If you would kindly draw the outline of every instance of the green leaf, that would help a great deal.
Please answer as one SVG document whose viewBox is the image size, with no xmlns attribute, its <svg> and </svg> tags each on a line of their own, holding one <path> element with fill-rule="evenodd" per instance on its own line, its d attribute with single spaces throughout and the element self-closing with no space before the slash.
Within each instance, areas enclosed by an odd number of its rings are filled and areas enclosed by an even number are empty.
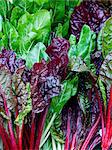
<svg viewBox="0 0 112 150">
<path fill-rule="evenodd" d="M 54 112 L 59 113 L 60 113 L 64 106 L 71 97 L 75 95 L 77 91 L 78 81 L 78 76 L 75 77 L 71 80 L 65 80 L 63 84 L 63 89 L 59 96 L 56 97 L 52 99 L 52 101 L 51 106 Z"/>
<path fill-rule="evenodd" d="M 18 27 L 17 27 L 19 38 L 18 36 L 19 43 L 19 47 L 18 45 L 19 52 L 21 55 L 25 53 L 27 53 L 28 49 L 30 46 L 32 42 L 36 36 L 36 34 L 33 30 L 33 22 L 34 18 L 33 16 L 35 15 L 32 15 L 27 12 L 22 16 L 21 17 L 18 21 Z"/>
<path fill-rule="evenodd" d="M 90 106 L 90 105 L 87 95 L 84 94 L 84 93 L 80 93 L 78 94 L 79 100 L 79 105 L 84 114 L 86 115 L 87 111 L 87 110 Z"/>
<path fill-rule="evenodd" d="M 41 42 L 38 42 L 31 50 L 25 57 L 23 56 L 25 58 L 26 62 L 26 66 L 29 68 L 31 68 L 32 67 L 34 63 L 39 62 L 43 59 L 45 59 L 45 61 L 48 61 L 49 57 L 45 51 L 46 49 L 45 45 Z"/>
<path fill-rule="evenodd" d="M 24 14 L 24 10 L 22 10 L 19 6 L 15 6 L 17 7 L 14 7 L 11 13 L 11 16 L 10 21 L 12 24 L 13 25 L 16 27 L 17 27 L 18 19 Z"/>
<path fill-rule="evenodd" d="M 12 27 L 10 30 L 10 37 L 9 35 L 10 43 L 10 49 L 14 49 L 12 50 L 17 51 L 19 46 L 18 36 L 19 36 L 17 31 L 16 31 L 15 27 Z"/>
<path fill-rule="evenodd" d="M 106 98 L 107 100 L 106 95 L 106 90 L 104 85 L 101 79 L 97 80 L 99 81 L 99 85 L 102 96 L 104 103 L 105 109 L 106 107 L 107 102 Z"/>
<path fill-rule="evenodd" d="M 56 37 L 58 37 L 62 38 L 62 24 L 59 23 L 57 28 L 56 29 Z"/>
<path fill-rule="evenodd" d="M 69 40 L 70 44 L 70 48 L 68 54 L 69 58 L 72 64 L 72 60 L 73 62 L 76 57 L 76 53 L 77 49 L 76 48 L 76 37 L 72 34 L 71 33 Z"/>
<path fill-rule="evenodd" d="M 37 4 L 41 6 L 42 5 L 45 3 L 46 3 L 50 0 L 34 0 Z"/>
<path fill-rule="evenodd" d="M 4 36 L 2 38 L 3 44 L 4 42 L 4 47 L 7 48 L 14 49 L 15 51 L 19 49 L 18 48 L 19 43 L 17 39 L 18 38 L 18 34 L 14 26 L 7 20 L 8 21 L 3 22 L 3 30 Z"/>
<path fill-rule="evenodd" d="M 3 31 L 4 35 L 7 35 L 8 36 L 10 32 L 10 30 L 12 26 L 12 24 L 8 21 L 10 20 L 7 20 L 3 22 Z"/>
<path fill-rule="evenodd" d="M 76 60 L 75 58 L 73 62 L 71 62 L 70 67 L 72 71 L 79 72 L 84 72 L 89 71 L 89 69 L 85 63 L 82 59 L 81 57 L 77 57 Z"/>
<path fill-rule="evenodd" d="M 76 6 L 81 5 L 79 4 L 83 1 L 82 0 L 78 0 L 70 1 L 72 0 L 67 0 L 66 3 L 67 6 L 74 8 Z"/>
<path fill-rule="evenodd" d="M 51 135 L 57 142 L 64 143 L 64 139 L 65 141 L 64 136 L 64 135 L 61 129 L 62 120 L 61 119 L 61 115 L 60 114 L 58 115 L 57 116 L 54 121 L 52 127 L 51 126 L 50 130 Z"/>
<path fill-rule="evenodd" d="M 6 18 L 7 8 L 6 1 L 4 0 L 0 0 L 0 15 L 1 15 Z"/>
<path fill-rule="evenodd" d="M 97 50 L 101 51 L 102 49 L 102 28 L 98 34 L 97 41 Z"/>
<path fill-rule="evenodd" d="M 112 84 L 112 50 L 105 58 L 105 59 L 100 69 L 99 76 L 99 77 L 103 83 L 105 83 L 106 86 L 110 88 Z"/>
<path fill-rule="evenodd" d="M 112 52 L 112 17 L 110 17 L 105 23 L 103 28 L 102 31 L 102 47 L 103 57 L 105 58 L 108 54 L 111 50 Z"/>
<path fill-rule="evenodd" d="M 96 36 L 94 32 L 93 34 L 93 31 L 91 31 L 90 27 L 86 25 L 84 25 L 81 31 L 80 38 L 78 43 L 76 43 L 76 37 L 73 35 L 71 35 L 69 39 L 70 43 L 70 48 L 68 53 L 69 59 L 69 66 L 72 71 L 80 72 L 89 71 L 91 70 L 94 74 L 95 66 L 91 64 L 91 60 L 90 56 L 93 51 L 95 47 L 95 40 Z"/>
<path fill-rule="evenodd" d="M 1 41 L 0 39 L 1 43 L 1 48 L 5 47 L 6 48 L 8 49 L 9 48 L 8 44 L 9 44 L 7 35 L 3 35 Z"/>
<path fill-rule="evenodd" d="M 81 56 L 87 65 L 91 64 L 90 63 L 90 55 L 93 51 L 95 47 L 95 40 L 96 36 L 94 32 L 93 34 L 93 31 L 91 31 L 90 27 L 86 25 L 84 25 L 81 31 L 79 42 L 77 44 L 77 51 L 76 55 L 79 56 Z"/>
<path fill-rule="evenodd" d="M 38 11 L 34 14 L 30 14 L 27 12 L 22 16 L 21 17 L 18 22 L 18 28 L 17 26 L 19 37 L 19 48 L 22 54 L 27 53 L 29 48 L 33 41 L 38 42 L 40 41 L 45 43 L 46 42 L 48 41 L 48 37 L 50 32 L 51 24 L 50 19 L 50 15 L 49 11 L 45 10 L 40 10 Z"/>
<path fill-rule="evenodd" d="M 1 15 L 0 16 L 0 33 L 2 30 L 2 25 L 3 19 Z"/>
<path fill-rule="evenodd" d="M 33 26 L 34 24 L 34 31 L 38 34 L 36 36 L 36 40 L 47 43 L 49 35 L 51 28 L 51 21 L 50 12 L 46 10 L 41 10 L 37 11 L 34 15 Z"/>
<path fill-rule="evenodd" d="M 54 0 L 56 1 L 52 0 L 52 4 L 54 7 L 54 21 L 55 23 L 60 22 L 64 19 L 65 9 L 65 1 L 64 0 L 58 1 L 60 0 Z"/>
<path fill-rule="evenodd" d="M 69 27 L 69 19 L 63 24 L 62 33 L 63 37 L 67 36 L 68 35 Z"/>
</svg>

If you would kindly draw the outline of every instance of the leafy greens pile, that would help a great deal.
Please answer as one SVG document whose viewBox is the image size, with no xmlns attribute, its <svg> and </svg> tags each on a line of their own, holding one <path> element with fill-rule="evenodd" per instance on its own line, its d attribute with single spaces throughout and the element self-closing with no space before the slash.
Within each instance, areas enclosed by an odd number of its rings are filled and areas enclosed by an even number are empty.
<svg viewBox="0 0 112 150">
<path fill-rule="evenodd" d="M 112 120 L 111 116 L 112 112 L 112 24 L 111 9 L 112 3 L 100 0 L 96 1 L 92 0 L 69 0 L 65 1 L 51 0 L 23 0 L 19 1 L 15 0 L 1 0 L 0 3 L 0 149 L 13 150 L 68 150 L 110 150 L 112 147 Z"/>
</svg>

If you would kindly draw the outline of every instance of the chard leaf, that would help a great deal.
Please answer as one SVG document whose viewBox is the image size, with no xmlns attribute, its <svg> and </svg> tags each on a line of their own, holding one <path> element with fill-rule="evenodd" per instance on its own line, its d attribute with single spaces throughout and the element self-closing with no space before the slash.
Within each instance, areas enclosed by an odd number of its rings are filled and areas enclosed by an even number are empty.
<svg viewBox="0 0 112 150">
<path fill-rule="evenodd" d="M 65 1 L 61 0 L 63 1 L 55 0 L 56 1 L 52 0 L 52 4 L 54 7 L 54 22 L 56 23 L 62 21 L 64 17 L 65 11 Z"/>
<path fill-rule="evenodd" d="M 84 72 L 89 71 L 89 69 L 85 63 L 81 58 L 82 57 L 78 57 L 75 59 L 74 60 L 73 65 L 71 62 L 71 70 L 77 72 Z"/>
<path fill-rule="evenodd" d="M 89 26 L 85 25 L 84 25 L 81 31 L 79 42 L 77 44 L 77 49 L 76 56 L 81 56 L 87 65 L 90 65 L 90 55 L 93 51 L 95 47 L 95 40 L 96 36 L 94 32 L 92 31 L 91 30 Z"/>
<path fill-rule="evenodd" d="M 75 77 L 71 80 L 65 80 L 63 83 L 63 89 L 60 94 L 59 96 L 53 98 L 52 101 L 51 106 L 54 112 L 59 113 L 61 112 L 64 106 L 71 97 L 75 95 L 77 91 L 78 81 L 78 77 L 77 76 Z"/>
<path fill-rule="evenodd" d="M 3 19 L 1 15 L 0 16 L 0 33 L 2 30 L 2 25 Z"/>
<path fill-rule="evenodd" d="M 27 84 L 26 89 L 28 93 L 28 100 L 26 106 L 25 105 L 24 110 L 21 111 L 17 117 L 15 121 L 15 125 L 16 124 L 20 126 L 22 126 L 22 123 L 25 117 L 26 115 L 27 117 L 27 114 L 31 111 L 32 107 L 30 95 L 30 86 L 31 85 Z"/>
<path fill-rule="evenodd" d="M 4 119 L 9 120 L 11 119 L 7 116 L 6 115 L 4 112 L 0 112 L 0 114 Z"/>
<path fill-rule="evenodd" d="M 73 35 L 71 35 L 69 40 L 70 42 L 70 48 L 68 53 L 69 59 L 70 61 L 69 66 L 72 71 L 81 72 L 85 71 L 89 71 L 91 70 L 94 74 L 95 68 L 95 66 L 91 64 L 90 57 L 90 56 L 93 51 L 95 47 L 95 40 L 96 36 L 94 32 L 93 34 L 93 31 L 91 31 L 89 26 L 85 25 L 84 25 L 81 32 L 80 38 L 78 43 L 76 43 L 76 37 Z"/>
<path fill-rule="evenodd" d="M 25 68 L 23 67 L 25 66 L 21 67 L 15 71 L 15 73 L 13 75 L 12 79 L 13 85 L 13 89 L 17 99 L 18 104 L 18 108 L 19 112 L 23 111 L 24 110 L 27 103 L 28 98 L 29 96 L 26 88 L 26 84 L 24 83 L 22 79 L 22 75 L 24 71 Z"/>
<path fill-rule="evenodd" d="M 4 0 L 0 0 L 0 15 L 4 16 L 6 19 L 7 8 L 6 1 Z"/>
<path fill-rule="evenodd" d="M 12 24 L 7 20 L 3 22 L 3 31 L 4 35 L 7 35 L 7 37 L 10 32 L 10 30 L 12 26 Z"/>
<path fill-rule="evenodd" d="M 43 4 L 48 2 L 48 0 L 34 0 L 37 4 L 41 6 L 42 4 L 43 6 Z"/>
<path fill-rule="evenodd" d="M 39 10 L 34 14 L 30 14 L 27 12 L 23 15 L 22 15 L 18 21 L 17 31 L 19 36 L 18 39 L 18 43 L 17 41 L 18 45 L 19 53 L 24 54 L 28 53 L 28 50 L 34 40 L 38 42 L 39 41 L 45 42 L 44 43 L 48 41 L 48 38 L 50 30 L 51 24 L 50 19 L 50 15 L 49 11 L 45 10 Z M 18 51 L 17 52 L 18 54 Z"/>
<path fill-rule="evenodd" d="M 46 61 L 50 60 L 49 59 L 49 57 L 45 51 L 46 49 L 45 45 L 41 42 L 38 42 L 31 50 L 28 54 L 29 55 L 22 56 L 25 58 L 26 62 L 26 66 L 29 68 L 31 68 L 32 67 L 34 63 L 39 62 L 41 62 L 42 58 L 43 59 Z"/>
<path fill-rule="evenodd" d="M 106 98 L 107 100 L 106 95 L 106 90 L 104 85 L 101 79 L 97 80 L 99 81 L 99 85 L 102 96 L 104 103 L 105 109 L 106 107 L 107 102 Z"/>
<path fill-rule="evenodd" d="M 3 44 L 5 48 L 9 48 L 9 37 L 10 31 L 13 27 L 11 23 L 7 20 L 3 22 L 3 33 L 4 35 L 2 37 Z"/>
<path fill-rule="evenodd" d="M 23 51 L 22 54 L 26 52 L 31 44 L 31 41 L 35 38 L 36 34 L 37 33 L 33 32 L 33 19 L 34 19 L 33 15 L 30 15 L 27 11 L 25 14 L 21 16 L 21 17 L 18 21 L 18 26 L 17 28 L 19 36 L 19 41 L 18 45 L 19 43 L 18 49 L 19 47 L 20 51 Z"/>
<path fill-rule="evenodd" d="M 63 24 L 62 33 L 63 37 L 67 36 L 68 35 L 69 27 L 69 19 Z"/>
<path fill-rule="evenodd" d="M 106 86 L 111 87 L 112 83 L 112 50 L 105 58 L 105 59 L 100 69 L 99 76 L 102 82 L 103 81 L 105 84 L 106 85 L 108 85 Z"/>
<path fill-rule="evenodd" d="M 62 38 L 62 24 L 59 23 L 57 28 L 56 29 L 56 37 L 58 37 Z"/>
<path fill-rule="evenodd" d="M 87 111 L 86 111 L 89 107 L 90 109 L 90 104 L 87 96 L 83 93 L 79 93 L 78 95 L 79 99 L 79 105 L 84 114 L 86 115 Z"/>
<path fill-rule="evenodd" d="M 4 92 L 5 92 L 6 96 L 8 109 L 12 110 L 16 105 L 16 100 L 14 95 L 13 94 L 11 83 L 12 83 L 12 77 L 9 71 L 6 67 L 1 67 L 0 70 L 0 83 Z M 0 108 L 4 109 L 4 102 L 2 97 L 0 95 Z"/>
<path fill-rule="evenodd" d="M 14 27 L 17 27 L 18 20 L 24 13 L 23 8 L 22 10 L 19 6 L 15 6 L 17 7 L 14 7 L 11 13 L 11 17 L 10 20 L 11 18 L 10 22 L 12 23 L 13 26 L 14 24 Z"/>
<path fill-rule="evenodd" d="M 50 30 L 51 26 L 51 21 L 50 12 L 46 10 L 42 9 L 44 10 L 40 10 L 38 11 L 34 14 L 34 18 L 33 23 L 35 32 L 37 33 L 36 40 L 40 41 L 45 42 L 47 43 Z"/>
<path fill-rule="evenodd" d="M 50 131 L 51 135 L 57 142 L 64 143 L 64 139 L 65 141 L 64 136 L 64 135 L 61 129 L 62 120 L 61 119 L 61 115 L 57 115 L 57 116 L 54 121 L 52 127 L 51 126 Z"/>
<path fill-rule="evenodd" d="M 110 17 L 105 23 L 103 28 L 102 31 L 103 29 L 102 34 L 102 47 L 103 57 L 105 58 L 108 54 L 111 50 L 112 52 L 112 17 Z"/>
<path fill-rule="evenodd" d="M 19 38 L 19 36 L 17 31 L 15 27 L 12 27 L 10 30 L 10 36 L 9 34 L 10 44 L 10 48 L 14 50 L 15 51 L 17 51 L 18 50 L 19 42 L 18 36 Z"/>
<path fill-rule="evenodd" d="M 98 34 L 97 41 L 97 50 L 101 51 L 102 49 L 102 28 Z"/>
</svg>

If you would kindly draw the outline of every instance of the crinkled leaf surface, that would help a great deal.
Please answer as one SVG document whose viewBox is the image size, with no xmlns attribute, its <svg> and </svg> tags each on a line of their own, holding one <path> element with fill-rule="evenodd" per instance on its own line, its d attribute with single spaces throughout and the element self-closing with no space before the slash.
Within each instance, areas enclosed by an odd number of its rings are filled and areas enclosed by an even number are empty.
<svg viewBox="0 0 112 150">
<path fill-rule="evenodd" d="M 31 97 L 30 84 L 27 84 L 26 86 L 26 90 L 28 93 L 28 98 L 27 103 L 22 111 L 20 112 L 15 121 L 15 125 L 16 123 L 17 125 L 22 126 L 23 121 L 25 117 L 26 115 L 27 117 L 27 114 L 31 111 L 32 107 L 31 103 L 31 99 L 30 95 Z"/>
<path fill-rule="evenodd" d="M 3 91 L 6 95 L 7 103 L 8 108 L 11 110 L 16 106 L 16 99 L 14 95 L 13 96 L 12 85 L 11 87 L 12 82 L 12 78 L 11 74 L 7 68 L 5 67 L 1 67 L 0 70 L 0 83 L 2 87 Z M 4 102 L 2 97 L 1 96 L 0 94 L 0 107 L 3 108 L 4 108 Z"/>
<path fill-rule="evenodd" d="M 18 108 L 19 112 L 23 111 L 24 110 L 27 103 L 28 97 L 29 97 L 28 93 L 26 89 L 26 85 L 23 81 L 22 79 L 22 75 L 24 71 L 24 66 L 20 68 L 16 70 L 16 71 L 13 75 L 12 81 L 13 83 L 13 89 L 17 99 L 18 104 Z"/>
<path fill-rule="evenodd" d="M 99 85 L 102 96 L 104 103 L 105 108 L 106 108 L 107 100 L 106 93 L 106 89 L 104 85 L 102 80 L 101 79 L 97 80 L 99 81 Z"/>
<path fill-rule="evenodd" d="M 112 17 L 110 17 L 105 23 L 103 28 L 102 35 L 102 45 L 103 57 L 105 58 L 108 54 L 111 50 L 112 52 Z"/>
<path fill-rule="evenodd" d="M 101 75 L 99 76 L 102 82 L 103 81 L 107 86 L 111 87 L 112 83 L 112 50 L 105 58 L 105 59 L 101 67 L 100 72 L 99 74 Z"/>
<path fill-rule="evenodd" d="M 45 63 L 40 62 L 42 63 L 35 63 L 33 67 L 31 79 L 31 92 L 32 104 L 32 108 L 35 113 L 37 113 L 42 112 L 49 103 L 49 100 L 53 97 L 57 96 L 59 94 L 61 86 L 60 88 L 60 81 L 59 76 L 55 76 L 55 75 L 49 72 L 49 69 L 46 63 L 44 62 Z"/>
</svg>

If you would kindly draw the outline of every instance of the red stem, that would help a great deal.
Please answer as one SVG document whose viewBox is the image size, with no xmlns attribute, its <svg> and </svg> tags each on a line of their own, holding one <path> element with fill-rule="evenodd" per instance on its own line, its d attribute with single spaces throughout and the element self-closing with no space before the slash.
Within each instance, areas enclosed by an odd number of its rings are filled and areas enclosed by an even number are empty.
<svg viewBox="0 0 112 150">
<path fill-rule="evenodd" d="M 4 127 L 0 125 L 0 135 L 2 139 L 4 145 L 7 150 L 10 150 L 11 148 L 11 142 L 9 137 L 7 133 L 8 132 L 6 132 Z"/>
<path fill-rule="evenodd" d="M 76 146 L 76 133 L 77 135 L 76 131 L 75 134 L 73 136 L 71 146 L 70 150 L 74 150 L 74 149 Z"/>
<path fill-rule="evenodd" d="M 28 135 L 29 134 L 26 127 L 24 125 L 24 133 L 23 131 L 24 136 L 23 141 L 24 139 L 24 144 L 25 150 L 26 150 L 30 147 L 29 146 L 30 139 Z"/>
<path fill-rule="evenodd" d="M 24 120 L 22 126 L 23 127 L 19 127 L 19 150 L 22 150 L 22 142 L 23 132 L 24 124 Z"/>
<path fill-rule="evenodd" d="M 10 119 L 8 122 L 8 126 L 11 139 L 13 149 L 16 150 L 17 150 L 17 146 L 16 142 L 12 128 L 12 123 Z M 1 96 L 3 99 L 5 111 L 7 116 L 10 118 L 11 115 L 8 109 L 7 105 L 7 101 L 5 95 L 5 94 L 2 89 L 2 87 L 0 84 L 0 88 Z"/>
<path fill-rule="evenodd" d="M 19 141 L 19 127 L 20 126 L 16 125 L 16 132 L 17 138 Z M 18 106 L 16 106 L 16 119 L 18 115 L 19 114 L 18 111 Z"/>
<path fill-rule="evenodd" d="M 34 143 L 35 131 L 35 116 L 32 116 L 32 123 L 31 127 L 30 140 L 30 150 L 33 150 L 34 148 Z"/>
<path fill-rule="evenodd" d="M 87 150 L 88 145 L 90 141 L 95 133 L 99 123 L 101 117 L 99 116 L 96 122 L 91 129 L 88 135 L 81 148 L 81 150 Z"/>
<path fill-rule="evenodd" d="M 103 150 L 108 149 L 109 149 L 110 145 L 111 142 L 110 142 L 112 138 L 112 129 L 111 125 L 112 125 L 111 117 L 112 103 L 112 88 L 111 86 L 110 93 L 110 98 L 108 104 L 108 110 L 107 114 L 106 127 L 106 132 L 104 138 L 103 140 L 102 138 L 102 148 Z"/>
<path fill-rule="evenodd" d="M 102 128 L 102 142 L 104 140 L 105 130 L 104 123 L 104 119 L 103 114 L 101 101 L 99 96 L 98 91 L 96 87 L 94 87 L 95 91 L 96 97 L 97 98 L 100 111 L 101 118 Z"/>
<path fill-rule="evenodd" d="M 92 143 L 89 148 L 89 150 L 93 150 L 100 142 L 101 144 L 101 137 L 99 136 L 100 137 L 96 137 Z"/>
<path fill-rule="evenodd" d="M 111 86 L 110 93 L 110 97 L 108 105 L 108 110 L 107 117 L 106 130 L 106 139 L 110 138 L 109 137 L 111 124 L 111 116 L 112 102 L 112 88 Z"/>
<path fill-rule="evenodd" d="M 67 126 L 67 131 L 65 143 L 64 150 L 69 150 L 70 137 L 70 133 L 71 131 L 70 128 L 71 130 L 70 123 L 70 116 L 68 111 L 68 113 Z"/>
<path fill-rule="evenodd" d="M 26 137 L 24 137 L 24 149 L 27 150 L 28 150 L 28 147 Z"/>
<path fill-rule="evenodd" d="M 48 110 L 48 107 L 45 108 L 45 109 L 40 115 L 38 127 L 38 133 L 37 131 L 38 135 L 36 140 L 35 149 L 35 150 L 39 150 L 40 143 L 41 139 L 44 126 L 44 125 L 46 118 Z"/>
</svg>

